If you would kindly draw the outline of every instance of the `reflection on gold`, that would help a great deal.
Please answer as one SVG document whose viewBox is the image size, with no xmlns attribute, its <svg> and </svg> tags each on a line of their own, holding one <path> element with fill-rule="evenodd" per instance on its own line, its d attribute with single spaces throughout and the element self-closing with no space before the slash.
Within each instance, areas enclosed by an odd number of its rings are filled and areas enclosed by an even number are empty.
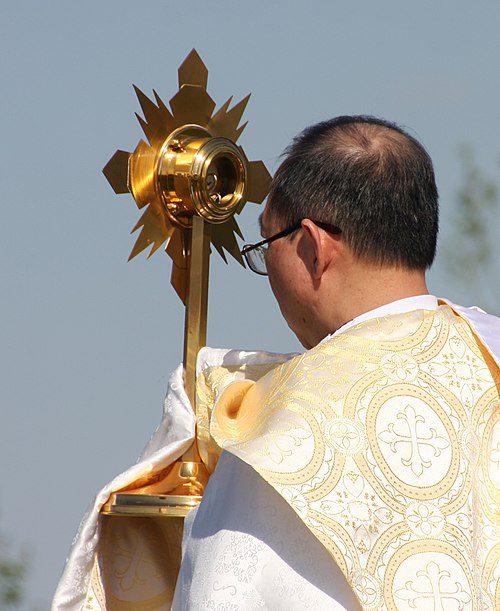
<svg viewBox="0 0 500 611">
<path fill-rule="evenodd" d="M 236 143 L 247 123 L 239 126 L 249 95 L 230 109 L 231 97 L 214 115 L 215 104 L 207 92 L 208 70 L 195 50 L 192 50 L 179 68 L 179 91 L 170 99 L 170 110 L 154 91 L 154 102 L 135 86 L 135 90 L 145 118 L 136 115 L 149 142 L 141 140 L 132 154 L 118 149 L 102 170 L 116 193 L 132 192 L 138 208 L 146 210 L 132 231 L 141 230 L 130 255 L 130 259 L 150 246 L 149 257 L 166 241 L 168 253 L 174 261 L 172 284 L 185 304 L 187 299 L 187 262 L 178 261 L 188 257 L 188 249 L 182 247 L 183 240 L 176 236 L 184 229 L 190 230 L 193 215 L 199 216 L 209 223 L 219 226 L 213 233 L 211 243 L 225 260 L 225 250 L 244 265 L 234 234 L 241 235 L 233 215 L 240 212 L 247 201 L 261 203 L 268 193 L 270 176 L 262 161 L 248 161 L 243 149 Z"/>
<path fill-rule="evenodd" d="M 249 95 L 231 108 L 231 97 L 214 113 L 215 103 L 207 92 L 208 70 L 194 48 L 179 67 L 179 91 L 169 100 L 169 108 L 154 92 L 154 101 L 134 87 L 144 116 L 136 115 L 147 139 L 139 142 L 132 153 L 117 150 L 102 170 L 116 193 L 131 192 L 138 207 L 145 211 L 132 231 L 141 230 L 129 260 L 150 246 L 149 256 L 166 243 L 166 251 L 172 260 L 171 282 L 186 307 L 184 345 L 185 388 L 191 405 L 195 407 L 196 360 L 199 349 L 206 344 L 208 285 L 210 247 L 214 247 L 226 262 L 226 251 L 244 266 L 235 234 L 242 237 L 234 215 L 239 214 L 247 201 L 261 203 L 268 193 L 271 177 L 262 161 L 249 161 L 242 148 L 236 143 L 246 125 L 240 123 Z M 102 510 L 102 514 L 143 516 L 158 515 L 183 516 L 200 500 L 210 476 L 194 444 L 185 455 L 167 469 L 153 473 L 112 495 Z"/>
</svg>

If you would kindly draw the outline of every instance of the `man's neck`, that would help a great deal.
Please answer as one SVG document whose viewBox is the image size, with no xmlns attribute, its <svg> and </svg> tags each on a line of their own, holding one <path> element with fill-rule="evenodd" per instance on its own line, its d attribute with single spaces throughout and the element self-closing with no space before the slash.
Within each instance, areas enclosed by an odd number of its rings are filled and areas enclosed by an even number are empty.
<svg viewBox="0 0 500 611">
<path fill-rule="evenodd" d="M 324 328 L 325 335 L 335 331 L 353 319 L 387 304 L 411 297 L 428 294 L 424 273 L 420 271 L 404 270 L 397 268 L 377 268 L 367 265 L 362 267 L 358 266 L 349 273 L 344 275 L 338 286 L 332 288 L 330 298 L 325 300 L 325 321 L 329 326 Z M 328 308 L 328 303 L 333 305 Z"/>
</svg>

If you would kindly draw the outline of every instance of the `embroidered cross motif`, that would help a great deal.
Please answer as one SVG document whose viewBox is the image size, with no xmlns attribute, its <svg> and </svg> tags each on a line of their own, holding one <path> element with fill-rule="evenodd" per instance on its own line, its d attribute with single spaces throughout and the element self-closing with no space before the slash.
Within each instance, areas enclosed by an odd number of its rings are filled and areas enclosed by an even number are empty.
<svg viewBox="0 0 500 611">
<path fill-rule="evenodd" d="M 148 554 L 147 551 L 150 544 L 151 535 L 144 529 L 140 528 L 136 528 L 128 532 L 128 538 L 119 539 L 115 539 L 115 553 L 113 559 L 113 572 L 115 578 L 124 592 L 128 591 L 137 586 L 143 586 L 150 580 L 155 580 L 161 577 L 159 570 Z"/>
<path fill-rule="evenodd" d="M 417 600 L 421 604 L 425 604 L 425 608 L 432 609 L 435 611 L 445 611 L 450 608 L 449 601 L 455 601 L 456 605 L 452 608 L 463 609 L 470 600 L 470 595 L 462 588 L 458 582 L 452 581 L 450 572 L 445 570 L 441 570 L 438 564 L 434 562 L 429 562 L 424 570 L 417 571 L 415 581 L 407 581 L 404 588 L 396 590 L 395 594 L 399 599 L 406 600 L 411 608 L 417 608 Z"/>
<path fill-rule="evenodd" d="M 443 437 L 438 435 L 435 429 L 426 425 L 425 419 L 421 414 L 417 414 L 413 406 L 407 404 L 403 411 L 397 414 L 397 422 L 391 422 L 385 430 L 381 432 L 379 436 L 382 441 L 390 446 L 392 452 L 401 454 L 401 461 L 403 465 L 410 467 L 415 476 L 421 476 L 423 471 L 431 466 L 432 461 L 426 458 L 428 456 L 439 457 L 443 449 L 449 447 L 449 442 Z"/>
</svg>

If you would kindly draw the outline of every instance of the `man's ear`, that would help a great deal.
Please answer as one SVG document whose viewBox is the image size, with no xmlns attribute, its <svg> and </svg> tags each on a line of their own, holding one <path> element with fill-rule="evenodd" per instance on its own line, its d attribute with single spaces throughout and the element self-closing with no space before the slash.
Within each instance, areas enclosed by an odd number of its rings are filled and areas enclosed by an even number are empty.
<svg viewBox="0 0 500 611">
<path fill-rule="evenodd" d="M 334 250 L 331 237 L 326 231 L 319 228 L 314 222 L 309 219 L 302 219 L 302 227 L 304 231 L 304 254 L 306 264 L 314 280 L 319 280 L 330 264 L 334 255 Z"/>
</svg>

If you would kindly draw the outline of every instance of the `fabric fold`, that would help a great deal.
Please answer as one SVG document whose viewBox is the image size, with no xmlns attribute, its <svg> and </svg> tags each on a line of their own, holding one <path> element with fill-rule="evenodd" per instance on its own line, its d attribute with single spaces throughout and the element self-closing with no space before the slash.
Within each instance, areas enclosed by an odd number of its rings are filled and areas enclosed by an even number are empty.
<svg viewBox="0 0 500 611">
<path fill-rule="evenodd" d="M 53 611 L 78 611 L 85 607 L 89 609 L 102 609 L 98 600 L 93 600 L 91 576 L 96 571 L 95 562 L 98 545 L 102 537 L 102 531 L 99 527 L 99 512 L 112 493 L 133 487 L 139 482 L 147 481 L 155 474 L 171 464 L 188 449 L 194 438 L 195 418 L 183 387 L 183 371 L 181 365 L 172 374 L 169 380 L 162 421 L 147 444 L 136 464 L 116 477 L 100 491 L 85 513 L 75 537 L 66 562 L 65 568 L 56 590 L 52 605 Z"/>
</svg>

